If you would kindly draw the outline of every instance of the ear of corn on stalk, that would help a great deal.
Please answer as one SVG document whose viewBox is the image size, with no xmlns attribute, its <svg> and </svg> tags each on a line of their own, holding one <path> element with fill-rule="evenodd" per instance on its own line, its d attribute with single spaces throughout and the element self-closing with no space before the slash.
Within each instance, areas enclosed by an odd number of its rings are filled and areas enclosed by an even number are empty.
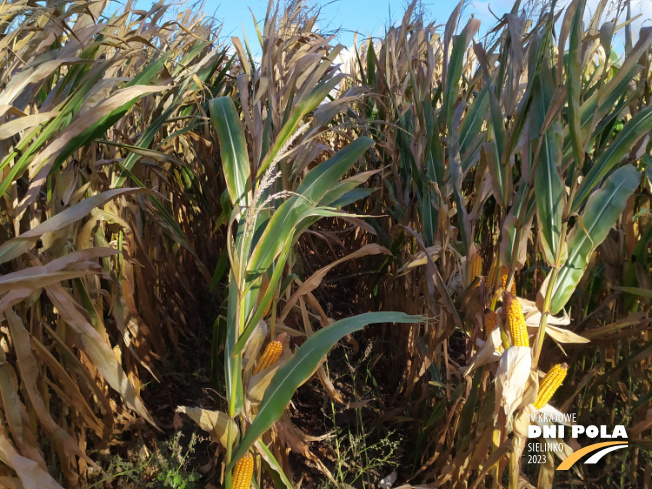
<svg viewBox="0 0 652 489">
<path fill-rule="evenodd" d="M 482 258 L 477 252 L 473 257 L 470 263 L 470 272 L 469 276 L 471 281 L 476 277 L 482 276 Z"/>
<path fill-rule="evenodd" d="M 267 276 L 268 275 L 263 275 L 262 279 L 261 290 L 259 297 L 259 301 L 261 300 L 267 291 L 267 289 L 269 285 L 269 280 Z M 263 315 L 263 317 L 267 317 L 272 305 L 273 300 L 270 300 L 266 306 Z"/>
<path fill-rule="evenodd" d="M 489 289 L 497 285 L 497 261 L 494 260 L 491 266 L 487 280 L 486 284 Z M 500 282 L 500 286 L 504 289 L 506 285 L 509 274 L 510 269 L 506 266 L 501 268 Z M 516 295 L 516 289 L 515 282 L 513 279 L 510 289 L 510 294 Z"/>
<path fill-rule="evenodd" d="M 258 373 L 277 362 L 281 355 L 283 350 L 283 345 L 281 341 L 276 340 L 269 343 L 265 349 L 254 370 L 254 375 Z"/>
<path fill-rule="evenodd" d="M 251 480 L 253 475 L 254 463 L 253 457 L 249 451 L 248 453 L 238 460 L 233 470 L 232 489 L 249 489 L 251 485 Z"/>
<path fill-rule="evenodd" d="M 522 307 L 516 298 L 511 294 L 506 292 L 504 295 L 504 308 L 506 312 L 506 322 L 509 328 L 510 333 L 513 346 L 528 347 L 530 346 L 527 328 Z"/>
<path fill-rule="evenodd" d="M 501 277 L 501 286 L 504 290 L 505 289 L 507 282 L 507 281 L 509 274 L 509 267 L 504 267 L 502 268 Z M 512 280 L 510 291 L 511 294 L 516 295 L 516 291 L 515 280 Z"/>
<path fill-rule="evenodd" d="M 491 265 L 487 279 L 486 286 L 489 288 L 493 287 L 495 283 L 496 277 L 496 275 L 497 261 L 494 260 Z"/>
<path fill-rule="evenodd" d="M 565 378 L 567 373 L 568 366 L 565 364 L 557 364 L 552 367 L 544 377 L 539 385 L 537 397 L 534 407 L 537 409 L 543 408 L 550 400 Z"/>
<path fill-rule="evenodd" d="M 485 337 L 488 338 L 492 331 L 496 328 L 498 320 L 496 312 L 491 310 L 487 310 L 484 317 L 484 327 Z"/>
</svg>

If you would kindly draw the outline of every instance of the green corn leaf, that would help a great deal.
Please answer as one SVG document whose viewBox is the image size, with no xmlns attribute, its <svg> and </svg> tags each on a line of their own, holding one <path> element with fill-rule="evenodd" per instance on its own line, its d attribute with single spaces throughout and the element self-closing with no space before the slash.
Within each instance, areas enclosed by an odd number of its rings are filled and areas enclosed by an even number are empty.
<svg viewBox="0 0 652 489">
<path fill-rule="evenodd" d="M 589 258 L 598 245 L 605 239 L 609 231 L 623 211 L 630 196 L 638 186 L 641 180 L 641 175 L 634 166 L 628 165 L 615 171 L 606 181 L 602 187 L 591 196 L 568 237 L 568 258 L 560 270 L 552 293 L 551 310 L 553 314 L 558 313 L 570 298 L 585 271 Z M 542 287 L 542 292 L 547 286 L 547 280 Z"/>
<path fill-rule="evenodd" d="M 451 131 L 448 138 L 450 158 L 449 157 L 450 178 L 453 188 L 453 195 L 457 208 L 456 210 L 461 234 L 462 242 L 464 246 L 464 253 L 466 254 L 472 241 L 471 230 L 471 225 L 465 205 L 462 187 L 463 179 L 462 164 L 460 158 L 457 137 L 458 135 L 456 131 Z"/>
<path fill-rule="evenodd" d="M 367 83 L 371 88 L 376 88 L 376 56 L 374 50 L 374 46 L 371 38 L 368 39 L 367 56 L 366 60 L 367 62 Z"/>
<path fill-rule="evenodd" d="M 639 40 L 628 54 L 625 60 L 606 85 L 601 89 L 593 93 L 580 108 L 580 115 L 583 126 L 592 122 L 602 120 L 613 108 L 617 103 L 628 91 L 628 86 L 632 79 L 641 69 L 639 62 L 641 58 L 652 45 L 652 27 L 646 27 L 640 30 Z"/>
<path fill-rule="evenodd" d="M 498 151 L 498 148 L 495 139 L 488 143 L 484 143 L 481 148 L 481 158 L 485 160 L 487 165 L 491 180 L 493 194 L 498 204 L 504 207 L 508 207 L 506 199 L 509 193 L 505 190 L 511 190 L 512 185 L 510 181 L 505 182 L 505 175 Z M 507 168 L 511 169 L 511 166 Z"/>
<path fill-rule="evenodd" d="M 225 346 L 224 365 L 226 384 L 226 396 L 230 409 L 228 414 L 232 417 L 239 413 L 242 408 L 243 403 L 242 366 L 242 355 L 234 352 L 236 344 L 240 335 L 237 319 L 239 302 L 237 285 L 235 281 L 233 269 L 231 271 L 228 292 L 227 326 Z"/>
<path fill-rule="evenodd" d="M 587 199 L 595 187 L 608 173 L 613 167 L 622 161 L 629 152 L 633 145 L 652 130 L 652 107 L 647 107 L 634 116 L 624 127 L 613 142 L 597 160 L 582 182 L 575 197 L 572 207 L 572 212 L 577 212 L 580 208 L 583 201 Z"/>
<path fill-rule="evenodd" d="M 472 104 L 468 109 L 468 113 L 462 122 L 459 145 L 462 158 L 462 168 L 463 172 L 467 172 L 470 168 L 474 159 L 470 156 L 480 148 L 476 143 L 476 139 L 481 130 L 482 125 L 485 119 L 489 105 L 489 85 L 485 85 Z"/>
<path fill-rule="evenodd" d="M 450 132 L 453 130 L 454 103 L 458 95 L 458 85 L 461 78 L 467 46 L 480 27 L 480 20 L 471 17 L 462 32 L 458 35 L 454 41 L 450 59 L 448 66 L 447 80 L 444 97 L 444 107 L 441 114 L 446 117 L 446 124 Z"/>
<path fill-rule="evenodd" d="M 294 489 L 294 485 L 289 481 L 283 470 L 283 469 L 267 446 L 263 442 L 262 440 L 258 440 L 255 444 L 255 448 L 260 455 L 264 463 L 268 473 L 274 482 L 274 487 L 289 489 Z"/>
<path fill-rule="evenodd" d="M 540 236 L 544 258 L 549 265 L 554 265 L 561 237 L 562 215 L 566 199 L 565 187 L 560 175 L 558 166 L 561 162 L 562 152 L 562 142 L 561 125 L 556 119 L 540 137 L 535 137 L 530 144 L 537 149 L 540 143 L 540 149 L 535 169 L 534 187 Z M 548 66 L 543 66 L 539 80 L 535 84 L 535 91 L 532 104 L 530 134 L 539 135 L 542 129 L 548 108 L 552 103 L 554 88 L 552 81 L 552 74 Z"/>
<path fill-rule="evenodd" d="M 296 191 L 297 195 L 292 196 L 277 209 L 254 249 L 247 267 L 248 272 L 261 273 L 268 269 L 285 245 L 286 241 L 292 239 L 304 213 L 317 205 L 359 158 L 373 143 L 369 138 L 362 137 L 355 140 L 327 161 L 322 163 L 309 172 Z"/>
<path fill-rule="evenodd" d="M 341 81 L 344 75 L 340 75 L 319 84 L 315 88 L 310 94 L 294 106 L 294 109 L 289 116 L 287 121 L 282 128 L 277 137 L 272 148 L 265 157 L 258 171 L 257 176 L 261 176 L 277 156 L 285 144 L 297 129 L 302 118 L 317 108 L 319 105 L 327 96 Z M 289 109 L 292 104 L 288 104 Z"/>
<path fill-rule="evenodd" d="M 611 288 L 615 290 L 642 297 L 648 299 L 652 299 L 652 290 L 642 288 L 634 287 L 628 287 L 612 286 Z"/>
<path fill-rule="evenodd" d="M 332 202 L 331 206 L 336 209 L 340 209 L 352 204 L 360 200 L 368 198 L 376 189 L 372 188 L 358 188 L 348 191 L 340 197 Z"/>
<path fill-rule="evenodd" d="M 586 0 L 577 0 L 577 5 L 571 26 L 567 68 L 567 83 L 566 83 L 568 102 L 568 108 L 569 130 L 573 153 L 576 163 L 582 165 L 584 154 L 584 144 L 582 140 L 581 121 L 579 110 L 580 102 L 580 96 L 582 85 L 582 74 L 581 70 L 582 66 L 582 45 L 581 41 L 582 33 L 582 20 L 584 13 Z"/>
<path fill-rule="evenodd" d="M 304 344 L 297 350 L 289 361 L 279 368 L 266 391 L 260 404 L 258 413 L 241 442 L 234 450 L 230 466 L 226 470 L 230 470 L 233 466 L 247 451 L 282 415 L 296 390 L 311 377 L 320 365 L 330 349 L 344 336 L 355 332 L 372 323 L 415 323 L 423 321 L 423 317 L 394 312 L 371 312 L 338 321 L 320 330 L 308 338 Z"/>
<path fill-rule="evenodd" d="M 433 246 L 435 237 L 437 230 L 439 211 L 432 205 L 433 200 L 438 199 L 438 198 L 434 191 L 427 189 L 424 196 L 419 199 L 419 206 L 423 222 L 423 232 L 426 244 L 426 246 Z"/>
<path fill-rule="evenodd" d="M 247 319 L 247 324 L 242 334 L 233 348 L 233 355 L 240 355 L 259 321 L 263 318 L 264 312 L 272 300 L 276 289 L 282 277 L 285 265 L 291 249 L 291 241 L 286 241 L 285 246 L 279 256 L 278 262 L 276 263 L 267 288 L 263 296 L 254 312 L 252 317 Z"/>
<path fill-rule="evenodd" d="M 250 198 L 251 182 L 249 160 L 244 132 L 233 101 L 230 97 L 221 97 L 211 100 L 210 107 L 211 119 L 216 129 L 221 148 L 221 156 L 224 173 L 232 205 L 237 206 L 247 206 Z"/>
<path fill-rule="evenodd" d="M 368 180 L 373 174 L 377 173 L 376 169 L 371 171 L 359 173 L 336 183 L 321 199 L 318 204 L 322 206 L 339 207 L 332 204 L 337 201 L 349 192 L 355 189 Z M 364 189 L 356 189 L 360 191 Z"/>
</svg>

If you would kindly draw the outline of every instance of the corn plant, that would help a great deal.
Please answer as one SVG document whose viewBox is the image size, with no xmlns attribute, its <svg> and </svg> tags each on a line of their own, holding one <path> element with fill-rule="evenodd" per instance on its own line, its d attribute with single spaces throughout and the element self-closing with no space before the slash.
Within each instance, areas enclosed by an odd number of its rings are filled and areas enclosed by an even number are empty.
<svg viewBox="0 0 652 489">
<path fill-rule="evenodd" d="M 178 274 L 170 281 L 160 280 L 173 263 L 187 261 L 189 270 L 211 279 L 178 219 L 185 214 L 187 225 L 197 221 L 186 203 L 187 189 L 192 188 L 191 153 L 173 150 L 188 144 L 178 122 L 195 110 L 202 83 L 211 77 L 218 91 L 225 52 L 210 47 L 214 41 L 212 25 L 188 10 L 179 17 L 188 28 L 184 30 L 172 20 L 164 21 L 169 7 L 159 3 L 151 11 L 111 13 L 105 2 L 32 5 L 22 1 L 0 5 L 2 40 L 0 51 L 1 105 L 0 161 L 2 298 L 0 308 L 7 328 L 2 336 L 2 422 L 0 434 L 3 485 L 28 488 L 83 487 L 86 468 L 97 467 L 86 451 L 104 449 L 115 434 L 130 427 L 137 416 L 157 428 L 158 424 L 141 398 L 140 388 L 174 353 L 183 361 L 178 326 L 187 320 L 178 304 L 193 300 L 189 282 Z M 163 29 L 148 29 L 150 23 L 159 24 Z"/>
<path fill-rule="evenodd" d="M 217 410 L 179 407 L 215 440 L 226 487 L 295 487 L 290 450 L 300 454 L 336 485 L 327 461 L 309 446 L 325 438 L 301 432 L 287 407 L 299 386 L 314 376 L 334 405 L 348 405 L 324 363 L 333 344 L 374 322 L 385 326 L 364 332 L 375 346 L 388 397 L 375 422 L 384 429 L 408 427 L 419 435 L 404 452 L 399 478 L 434 487 L 553 487 L 588 476 L 604 486 L 649 487 L 652 464 L 645 456 L 650 429 L 650 336 L 652 144 L 652 27 L 633 32 L 629 3 L 548 2 L 538 11 L 520 1 L 490 29 L 472 17 L 464 22 L 461 2 L 442 28 L 424 17 L 416 2 L 408 6 L 400 23 L 356 45 L 349 67 L 335 64 L 345 49 L 318 30 L 318 16 L 297 1 L 283 9 L 271 2 L 256 35 L 220 42 L 218 26 L 200 12 L 159 3 L 146 11 L 99 2 L 15 2 L 0 4 L 0 458 L 0 486 L 29 488 L 85 487 L 87 473 L 99 470 L 94 454 L 118 443 L 117 434 L 134 429 L 153 435 L 164 424 L 148 401 L 151 386 L 172 368 L 189 368 L 188 346 L 205 337 L 204 317 L 214 317 L 211 365 L 214 388 L 224 398 Z M 556 462 L 573 452 L 568 444 L 539 468 L 522 463 L 532 412 L 577 412 L 581 421 L 627 424 L 630 448 L 602 467 L 585 467 L 569 476 L 555 471 Z M 347 266 L 364 272 L 346 276 L 353 304 L 325 305 L 326 276 Z"/>
<path fill-rule="evenodd" d="M 397 273 L 406 277 L 416 305 L 439 319 L 432 327 L 401 338 L 411 370 L 405 372 L 399 386 L 411 398 L 426 364 L 434 381 L 447 380 L 429 389 L 434 397 L 432 414 L 422 413 L 424 437 L 417 439 L 417 475 L 455 484 L 474 478 L 476 486 L 488 476 L 496 488 L 510 458 L 510 487 L 519 484 L 520 455 L 524 446 L 522 410 L 536 399 L 539 361 L 555 350 L 554 344 L 543 342 L 548 334 L 557 342 L 585 345 L 590 341 L 561 326 L 572 324 L 568 316 L 557 317 L 580 284 L 595 251 L 634 200 L 649 144 L 649 108 L 641 94 L 649 75 L 650 31 L 644 28 L 619 62 L 612 48 L 616 20 L 599 25 L 606 2 L 602 2 L 585 32 L 583 25 L 585 2 L 574 2 L 559 14 L 553 5 L 537 22 L 528 21 L 518 2 L 491 32 L 483 45 L 470 40 L 479 27 L 473 18 L 458 35 L 453 35 L 463 4 L 454 11 L 442 36 L 408 9 L 400 27 L 390 28 L 382 41 L 364 43 L 350 69 L 359 83 L 371 84 L 374 92 L 366 101 L 375 122 L 368 130 L 385 142 L 382 147 L 392 171 L 385 177 L 385 207 L 374 213 L 388 212 L 392 219 L 381 225 L 387 236 L 397 236 L 396 222 L 409 231 L 403 251 L 399 241 L 391 245 L 400 252 Z M 446 350 L 457 329 L 467 338 L 467 364 L 457 374 Z M 535 302 L 507 295 L 510 314 L 504 311 L 504 289 L 524 295 L 537 293 Z M 470 270 L 478 256 L 484 256 L 486 280 Z M 553 473 L 547 465 L 538 477 L 542 488 L 551 483 Z M 484 328 L 497 308 L 500 329 Z M 386 279 L 387 301 L 395 297 L 393 281 Z M 553 36 L 554 21 L 561 17 L 563 26 L 557 39 Z M 454 388 L 456 376 L 460 387 L 465 376 L 469 381 L 466 392 Z M 437 432 L 435 421 L 449 419 L 442 432 Z M 420 299 L 425 294 L 440 296 L 439 302 Z M 525 309 L 530 337 L 523 331 L 526 321 L 520 309 Z M 508 321 L 519 324 L 517 337 Z M 426 267 L 423 281 L 414 274 Z M 498 368 L 485 366 L 500 359 Z M 485 380 L 495 376 L 495 388 Z M 513 413 L 521 424 L 512 426 Z M 426 450 L 440 455 L 427 458 Z M 640 303 L 629 297 L 633 308 Z M 638 241 L 633 233 L 627 242 Z"/>
<path fill-rule="evenodd" d="M 245 73 L 239 77 L 240 107 L 249 130 L 247 138 L 234 101 L 228 97 L 212 99 L 209 109 L 221 148 L 220 155 L 232 211 L 227 226 L 227 252 L 229 267 L 224 364 L 227 412 L 210 413 L 221 421 L 218 428 L 208 430 L 225 443 L 226 487 L 247 487 L 252 473 L 247 469 L 253 448 L 273 481 L 284 487 L 294 487 L 277 458 L 282 440 L 269 447 L 262 438 L 282 417 L 296 389 L 320 369 L 328 351 L 341 338 L 373 322 L 418 322 L 419 317 L 387 312 L 369 313 L 329 323 L 323 311 L 320 319 L 323 329 L 313 332 L 309 319 L 304 323 L 307 340 L 292 354 L 287 349 L 285 356 L 259 371 L 253 365 L 268 360 L 256 358 L 268 333 L 265 317 L 275 308 L 280 296 L 290 291 L 285 278 L 289 275 L 287 266 L 298 238 L 319 218 L 341 216 L 340 208 L 366 195 L 355 190 L 372 172 L 345 179 L 353 166 L 372 145 L 372 141 L 364 137 L 355 139 L 328 158 L 311 167 L 311 162 L 323 151 L 310 151 L 311 140 L 324 131 L 323 125 L 341 110 L 344 100 L 320 106 L 342 77 L 332 69 L 332 61 L 341 47 L 330 50 L 324 39 L 314 36 L 313 51 L 325 50 L 323 59 L 304 49 L 298 51 L 296 63 L 306 67 L 303 86 L 296 87 L 292 78 L 281 85 L 293 102 L 277 120 L 275 110 L 277 101 L 273 91 L 273 68 L 263 62 L 259 72 L 254 73 L 254 64 L 240 54 Z M 265 25 L 266 40 L 261 43 L 264 58 L 274 55 L 278 43 L 291 53 L 302 31 L 289 11 L 279 22 L 279 33 L 275 32 L 277 21 L 269 12 Z M 286 302 L 286 309 L 300 301 L 304 312 L 303 297 L 311 291 L 301 286 Z M 272 338 L 278 329 L 273 311 L 269 327 Z M 253 110 L 249 105 L 249 79 L 254 87 Z M 254 89 L 268 76 L 262 95 Z M 262 125 L 270 128 L 262 134 L 254 130 Z M 251 140 L 253 159 L 246 141 Z M 299 73 L 292 71 L 288 76 L 297 77 Z"/>
</svg>

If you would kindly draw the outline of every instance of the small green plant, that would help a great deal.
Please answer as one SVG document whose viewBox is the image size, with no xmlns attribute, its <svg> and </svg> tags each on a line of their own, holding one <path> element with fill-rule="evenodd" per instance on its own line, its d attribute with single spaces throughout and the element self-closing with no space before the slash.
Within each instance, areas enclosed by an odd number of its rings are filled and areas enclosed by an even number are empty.
<svg viewBox="0 0 652 489">
<path fill-rule="evenodd" d="M 185 453 L 183 447 L 179 442 L 182 436 L 181 432 L 177 432 L 171 441 L 166 444 L 168 450 L 158 453 L 157 458 L 161 471 L 156 480 L 161 483 L 163 488 L 182 489 L 191 489 L 199 486 L 195 483 L 201 477 L 196 471 L 187 471 L 188 461 L 188 457 L 193 453 L 197 440 L 197 435 L 193 433 Z"/>
<path fill-rule="evenodd" d="M 323 489 L 329 488 L 364 487 L 377 486 L 378 482 L 400 464 L 397 452 L 401 443 L 400 437 L 393 430 L 380 435 L 370 426 L 369 419 L 365 417 L 361 407 L 355 407 L 355 420 L 351 425 L 342 427 L 330 442 L 337 466 L 333 474 L 337 481 L 324 481 L 319 487 Z M 340 379 L 344 384 L 353 386 L 353 405 L 360 406 L 366 404 L 369 399 L 377 398 L 381 393 L 373 387 L 377 384 L 371 372 L 371 366 L 374 362 L 372 355 L 373 346 L 371 342 L 363 353 L 362 357 L 355 361 L 345 354 L 348 371 Z M 323 410 L 325 417 L 332 426 L 342 425 L 336 419 L 341 409 L 331 400 Z"/>
<path fill-rule="evenodd" d="M 192 434 L 186 447 L 180 442 L 183 436 L 181 432 L 176 432 L 170 440 L 158 444 L 153 453 L 142 444 L 136 456 L 125 458 L 119 455 L 113 457 L 104 477 L 88 485 L 88 489 L 101 488 L 122 488 L 169 489 L 197 489 L 201 487 L 198 482 L 201 476 L 198 472 L 189 469 L 189 458 L 195 450 L 195 445 L 199 439 L 196 434 Z"/>
</svg>

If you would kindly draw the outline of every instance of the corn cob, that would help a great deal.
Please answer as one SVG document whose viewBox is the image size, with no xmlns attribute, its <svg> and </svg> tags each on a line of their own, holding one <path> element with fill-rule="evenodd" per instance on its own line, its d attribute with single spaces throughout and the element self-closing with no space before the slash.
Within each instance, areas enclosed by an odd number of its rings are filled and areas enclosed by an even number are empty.
<svg viewBox="0 0 652 489">
<path fill-rule="evenodd" d="M 487 279 L 487 280 L 486 284 L 487 288 L 491 288 L 494 286 L 496 279 L 496 273 L 497 261 L 494 260 L 491 265 Z"/>
<path fill-rule="evenodd" d="M 505 293 L 503 302 L 512 342 L 513 346 L 529 347 L 529 340 L 527 328 L 524 317 L 522 307 L 516 298 L 511 293 Z"/>
<path fill-rule="evenodd" d="M 509 273 L 509 267 L 504 267 L 502 268 L 501 277 L 501 286 L 504 290 L 505 289 Z M 511 295 L 516 295 L 515 279 L 514 281 L 513 279 L 511 284 L 510 291 Z"/>
<path fill-rule="evenodd" d="M 251 480 L 253 475 L 254 461 L 250 452 L 249 452 L 237 461 L 233 470 L 232 489 L 249 489 L 251 485 Z"/>
<path fill-rule="evenodd" d="M 263 275 L 262 280 L 261 288 L 260 290 L 260 294 L 258 298 L 258 307 L 262 299 L 267 291 L 269 284 L 269 280 L 266 275 Z M 265 309 L 263 313 L 263 318 L 267 316 L 272 306 L 273 300 L 270 300 Z"/>
<path fill-rule="evenodd" d="M 565 364 L 557 364 L 552 367 L 544 377 L 539 385 L 537 397 L 534 407 L 537 409 L 542 409 L 550 400 L 565 378 L 567 373 L 568 366 Z"/>
<path fill-rule="evenodd" d="M 494 260 L 491 266 L 487 280 L 487 288 L 492 288 L 497 283 L 496 276 L 497 261 Z M 509 274 L 510 268 L 505 266 L 501 268 L 501 287 L 504 289 L 506 285 Z M 515 279 L 512 282 L 510 289 L 511 294 L 516 295 Z"/>
<path fill-rule="evenodd" d="M 267 317 L 268 314 L 271 308 L 273 301 L 274 300 L 270 300 L 265 309 L 263 315 L 263 317 Z"/>
<path fill-rule="evenodd" d="M 265 349 L 254 370 L 254 375 L 258 373 L 277 362 L 281 355 L 283 350 L 283 345 L 281 341 L 276 340 L 269 343 Z"/>
<path fill-rule="evenodd" d="M 470 263 L 470 277 L 471 281 L 476 277 L 482 276 L 482 258 L 477 252 L 472 259 Z"/>
<path fill-rule="evenodd" d="M 494 329 L 496 328 L 498 320 L 497 315 L 495 311 L 487 310 L 484 317 L 484 325 L 485 337 L 489 337 Z"/>
</svg>

